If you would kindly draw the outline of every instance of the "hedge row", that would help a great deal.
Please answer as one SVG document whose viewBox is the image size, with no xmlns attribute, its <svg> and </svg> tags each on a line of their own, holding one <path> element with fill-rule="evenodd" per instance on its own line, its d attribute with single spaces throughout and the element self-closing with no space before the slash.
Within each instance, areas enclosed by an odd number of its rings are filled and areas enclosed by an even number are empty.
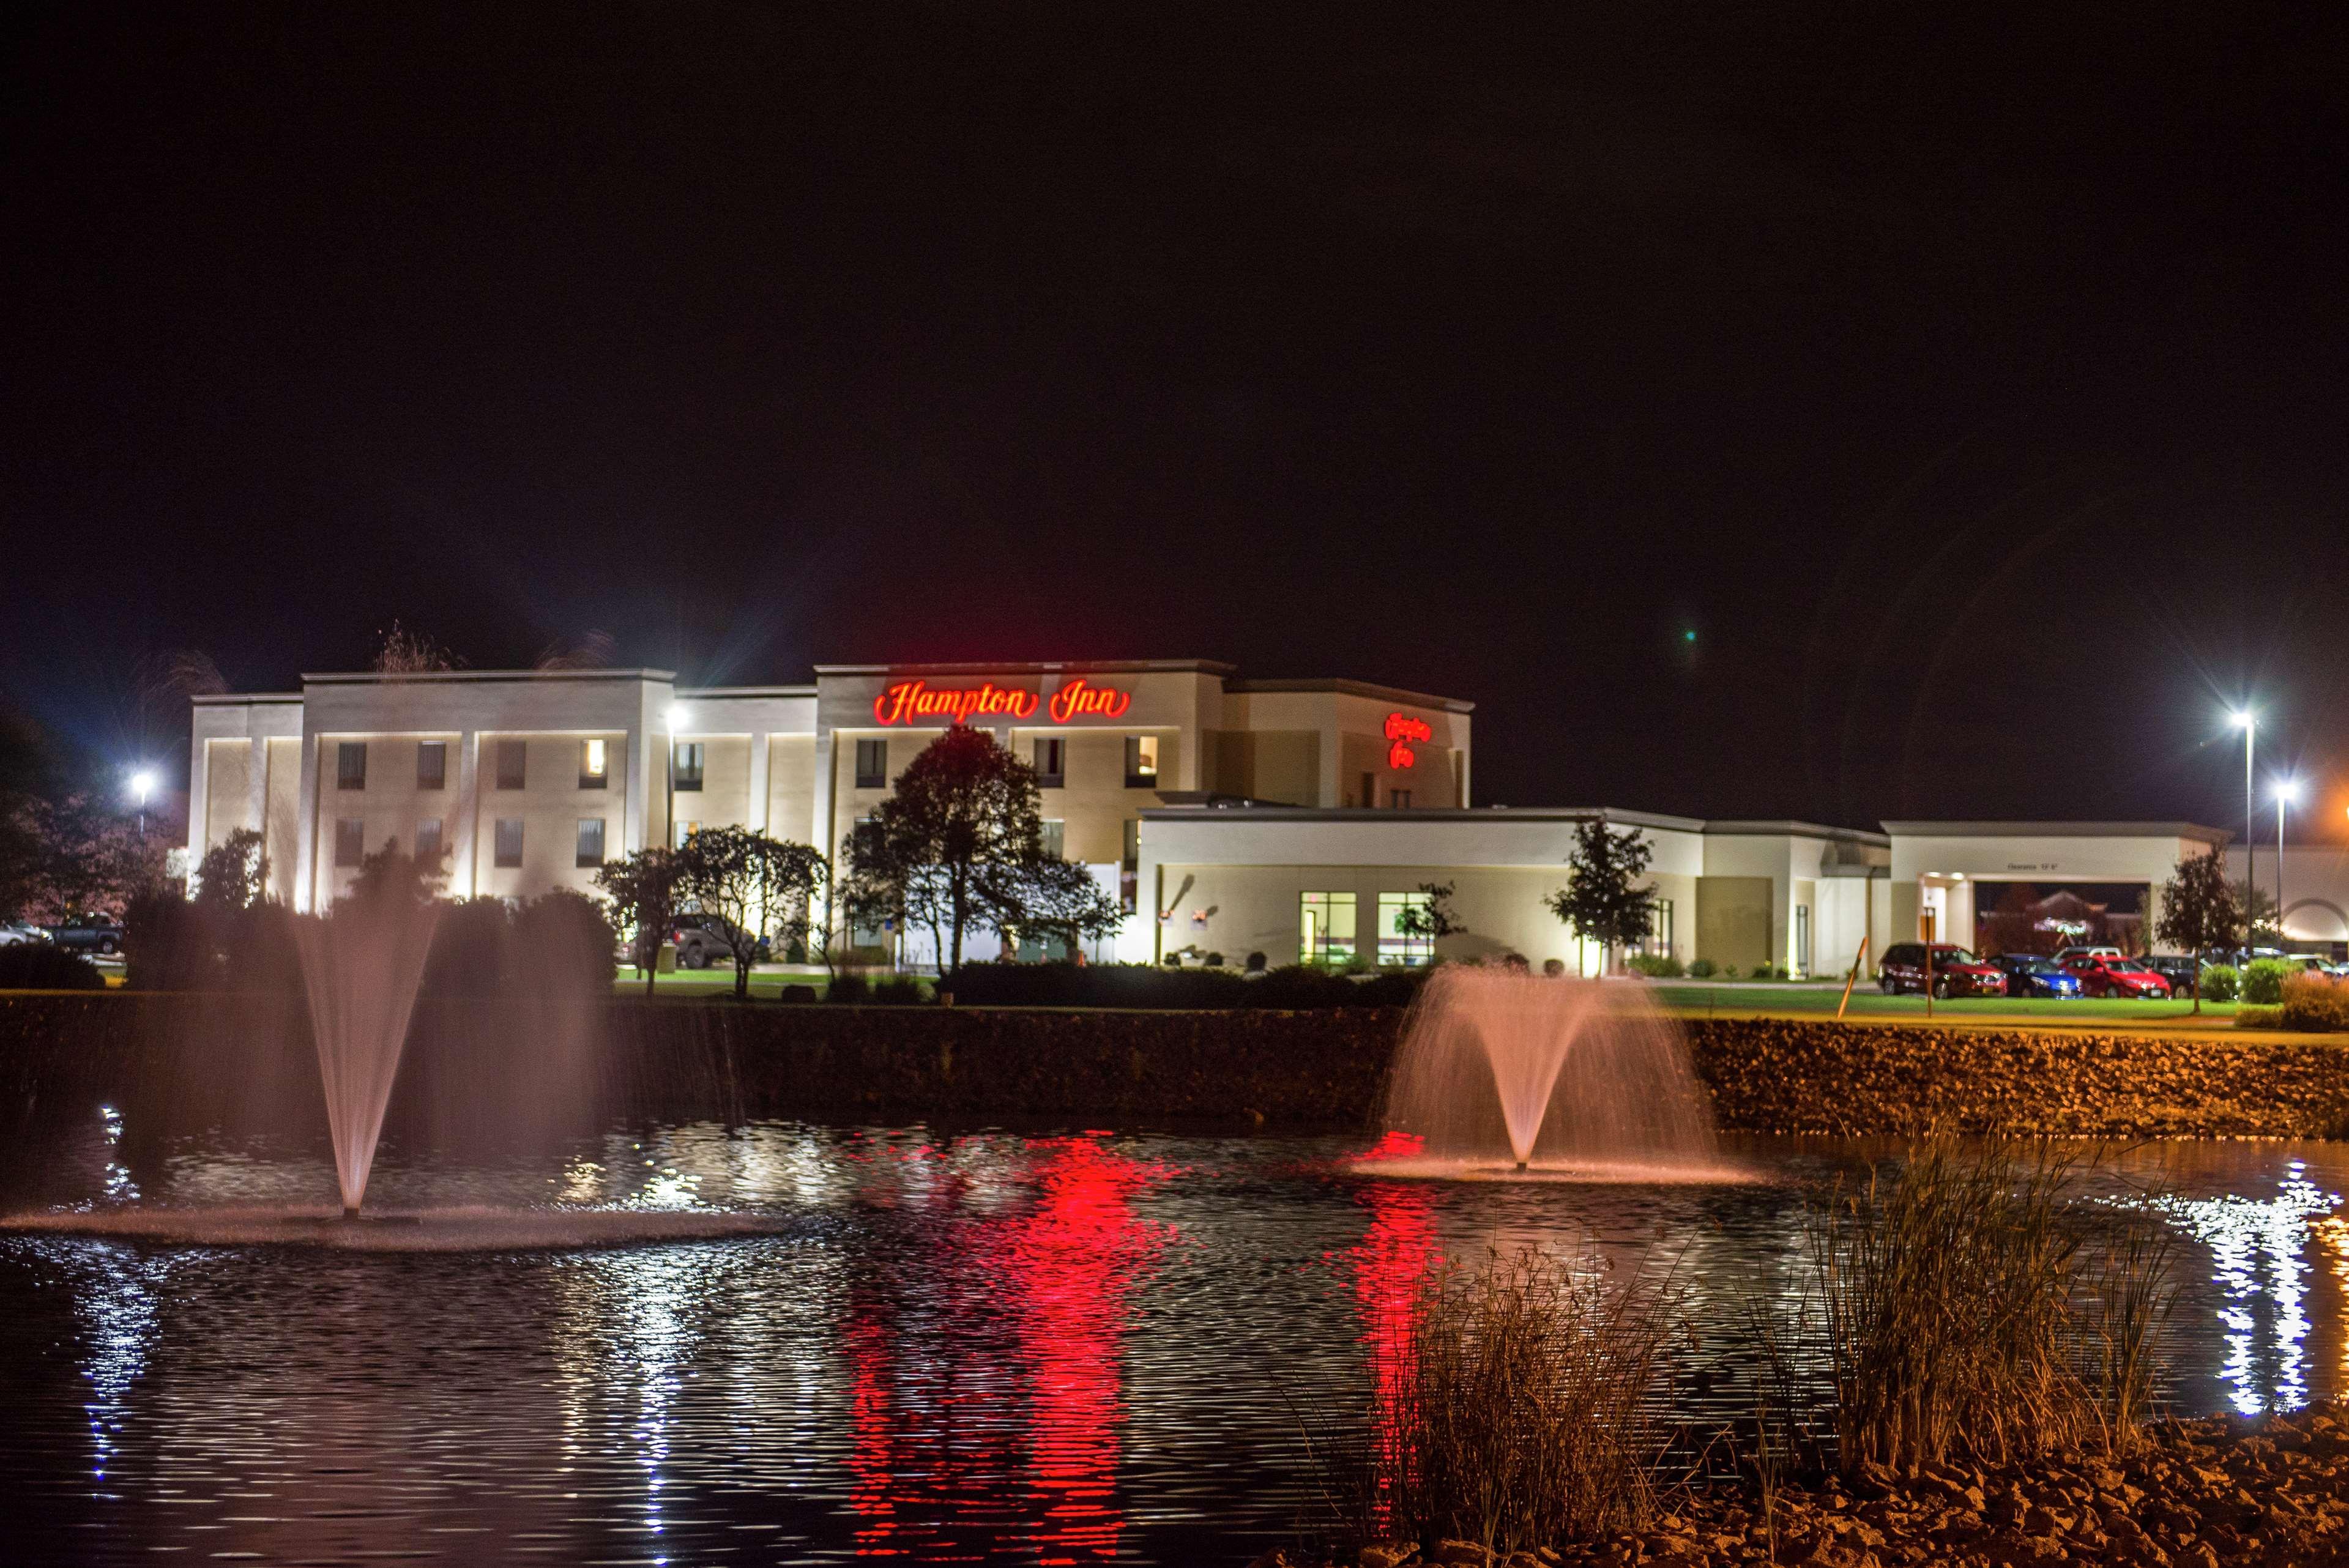
<svg viewBox="0 0 2349 1568">
<path fill-rule="evenodd" d="M 1401 1007 L 1414 998 L 1426 971 L 1391 971 L 1358 977 L 1309 966 L 1294 965 L 1247 975 L 1221 969 L 1176 969 L 1143 965 L 966 965 L 939 985 L 963 1006 L 1198 1010 L 1223 1009 L 1314 1010 L 1337 1007 Z"/>
</svg>

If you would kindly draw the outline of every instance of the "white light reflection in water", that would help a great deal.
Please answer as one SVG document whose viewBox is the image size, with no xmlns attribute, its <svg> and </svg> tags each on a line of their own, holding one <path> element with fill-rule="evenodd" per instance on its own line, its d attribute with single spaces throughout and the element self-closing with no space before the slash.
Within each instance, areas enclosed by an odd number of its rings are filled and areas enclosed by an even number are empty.
<svg viewBox="0 0 2349 1568">
<path fill-rule="evenodd" d="M 2313 1219 L 2337 1207 L 2340 1195 L 2323 1191 L 2308 1180 L 2303 1161 L 2289 1161 L 2275 1197 L 2264 1200 L 2232 1195 L 2200 1199 L 2164 1198 L 2155 1207 L 2182 1222 L 2195 1238 L 2211 1248 L 2213 1278 L 2224 1295 L 2217 1313 L 2226 1350 L 2217 1375 L 2232 1408 L 2243 1415 L 2303 1408 L 2309 1401 L 2308 1313 L 2309 1264 L 2303 1254 Z M 2262 1346 L 2259 1308 L 2262 1300 L 2271 1304 L 2271 1320 Z"/>
<path fill-rule="evenodd" d="M 104 1192 L 108 1202 L 127 1203 L 138 1202 L 141 1194 L 129 1169 L 119 1161 L 117 1154 L 123 1130 L 121 1113 L 111 1106 L 100 1107 L 105 1150 Z"/>
<path fill-rule="evenodd" d="M 146 1253 L 117 1244 L 100 1244 L 76 1251 L 75 1311 L 87 1331 L 88 1353 L 82 1370 L 90 1388 L 85 1408 L 92 1443 L 92 1478 L 103 1491 L 131 1412 L 130 1396 L 152 1353 L 158 1334 L 158 1296 L 168 1277 L 175 1254 Z"/>
</svg>

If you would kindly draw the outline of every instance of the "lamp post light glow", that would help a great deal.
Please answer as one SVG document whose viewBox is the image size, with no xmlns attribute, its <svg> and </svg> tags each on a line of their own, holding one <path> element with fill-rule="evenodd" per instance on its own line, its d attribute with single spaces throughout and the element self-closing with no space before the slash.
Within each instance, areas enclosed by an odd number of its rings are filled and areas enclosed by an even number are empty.
<svg viewBox="0 0 2349 1568">
<path fill-rule="evenodd" d="M 151 769 L 141 769 L 133 773 L 129 781 L 130 790 L 137 808 L 139 838 L 143 841 L 145 835 L 145 813 L 147 805 L 155 785 L 155 775 Z"/>
<path fill-rule="evenodd" d="M 2283 882 L 2285 811 L 2288 804 L 2298 803 L 2302 791 L 2300 781 L 2291 777 L 2278 781 L 2274 788 L 2277 811 L 2277 936 L 2281 944 L 2284 934 L 2284 888 Z"/>
<path fill-rule="evenodd" d="M 2245 884 L 2247 922 L 2249 897 L 2256 886 L 2255 869 L 2256 836 L 2253 779 L 2253 739 L 2256 716 L 2248 708 L 2235 710 L 2230 716 L 2232 723 L 2243 731 L 2245 745 L 2245 776 L 2246 796 L 2245 833 L 2246 869 Z M 2249 942 L 2248 928 L 2245 938 Z"/>
<path fill-rule="evenodd" d="M 674 811 L 678 737 L 688 716 L 684 704 L 671 703 L 665 711 L 666 727 L 668 732 L 665 748 L 665 799 L 664 832 L 667 848 L 678 848 Z"/>
</svg>

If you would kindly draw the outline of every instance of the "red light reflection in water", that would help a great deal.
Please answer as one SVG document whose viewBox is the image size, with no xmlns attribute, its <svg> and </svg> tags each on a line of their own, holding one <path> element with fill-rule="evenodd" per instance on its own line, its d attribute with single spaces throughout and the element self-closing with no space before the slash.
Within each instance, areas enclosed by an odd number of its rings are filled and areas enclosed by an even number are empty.
<svg viewBox="0 0 2349 1568">
<path fill-rule="evenodd" d="M 1124 1409 L 1119 1358 L 1133 1279 L 1164 1243 L 1170 1228 L 1134 1217 L 1131 1200 L 1170 1171 L 1107 1151 L 1092 1136 L 1030 1142 L 1037 1202 L 1021 1214 L 974 1220 L 956 1232 L 919 1301 L 860 1291 L 843 1332 L 851 1380 L 850 1511 L 867 1522 L 854 1533 L 859 1554 L 968 1558 L 984 1553 L 953 1537 L 975 1527 L 1028 1541 L 1043 1564 L 1070 1564 L 1113 1558 L 1124 1523 L 1114 1497 Z M 997 1418 L 1006 1387 L 1027 1395 L 1025 1466 L 1010 1451 L 1010 1425 Z M 943 1312 L 979 1336 L 930 1344 L 923 1323 Z M 1001 1479 L 1024 1468 L 1030 1508 L 1007 1507 Z M 926 1207 L 957 1210 L 966 1191 L 958 1183 L 926 1195 Z M 988 1345 L 987 1326 L 1007 1320 L 1009 1344 Z"/>
<path fill-rule="evenodd" d="M 1372 1430 L 1377 1460 L 1383 1474 L 1392 1475 L 1401 1459 L 1400 1418 L 1414 1370 L 1413 1335 L 1418 1293 L 1428 1265 L 1437 1253 L 1430 1190 L 1424 1183 L 1378 1181 L 1363 1189 L 1360 1199 L 1371 1211 L 1371 1222 L 1361 1241 L 1352 1248 L 1355 1295 L 1363 1323 L 1363 1340 L 1370 1357 L 1372 1386 Z M 1415 1135 L 1389 1131 L 1379 1144 L 1358 1158 L 1358 1161 L 1411 1158 L 1421 1153 L 1423 1140 Z"/>
</svg>

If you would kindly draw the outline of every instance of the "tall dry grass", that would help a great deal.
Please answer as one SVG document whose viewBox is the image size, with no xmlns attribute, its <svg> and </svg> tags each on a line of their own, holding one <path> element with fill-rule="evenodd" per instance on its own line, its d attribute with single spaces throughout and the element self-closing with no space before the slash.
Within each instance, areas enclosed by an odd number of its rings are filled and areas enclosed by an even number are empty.
<svg viewBox="0 0 2349 1568">
<path fill-rule="evenodd" d="M 1421 1282 L 1396 1398 L 1366 1426 L 1309 1433 L 1327 1525 L 1353 1539 L 1470 1540 L 1503 1555 L 1643 1523 L 1652 1511 L 1652 1471 L 1663 1442 L 1656 1418 L 1669 1344 L 1683 1325 L 1678 1292 L 1668 1274 L 1645 1271 L 1627 1279 L 1606 1269 L 1593 1254 L 1565 1261 L 1528 1249 L 1488 1256 L 1479 1267 L 1433 1266 Z"/>
<path fill-rule="evenodd" d="M 2169 1231 L 2150 1214 L 2067 1198 L 2085 1160 L 2053 1149 L 1927 1142 L 1896 1173 L 1837 1195 L 1813 1211 L 1808 1227 L 1832 1367 L 1838 1458 L 1847 1470 L 1869 1461 L 1906 1471 L 1962 1455 L 2001 1463 L 2064 1448 L 2126 1449 L 2144 1417 L 2154 1383 L 2157 1338 L 2171 1298 Z"/>
</svg>

